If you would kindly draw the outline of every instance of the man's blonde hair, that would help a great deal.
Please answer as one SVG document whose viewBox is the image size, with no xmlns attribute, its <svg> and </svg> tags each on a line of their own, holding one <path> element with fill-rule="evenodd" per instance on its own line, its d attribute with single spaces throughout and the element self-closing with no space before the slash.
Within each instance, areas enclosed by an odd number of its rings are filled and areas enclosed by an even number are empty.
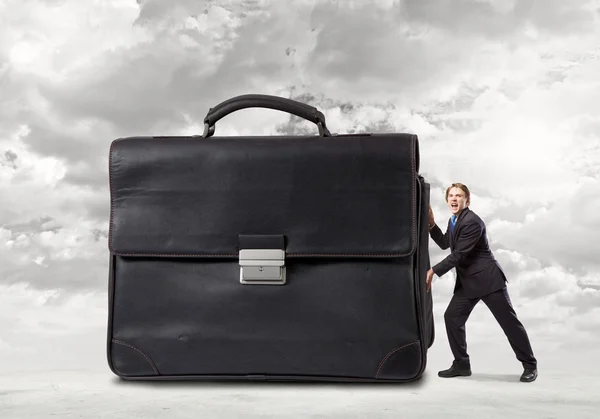
<svg viewBox="0 0 600 419">
<path fill-rule="evenodd" d="M 446 203 L 448 200 L 449 190 L 455 187 L 460 189 L 465 193 L 465 197 L 467 202 L 467 205 L 470 204 L 470 192 L 467 186 L 461 183 L 453 183 L 453 184 L 449 186 L 446 190 L 445 197 Z"/>
</svg>

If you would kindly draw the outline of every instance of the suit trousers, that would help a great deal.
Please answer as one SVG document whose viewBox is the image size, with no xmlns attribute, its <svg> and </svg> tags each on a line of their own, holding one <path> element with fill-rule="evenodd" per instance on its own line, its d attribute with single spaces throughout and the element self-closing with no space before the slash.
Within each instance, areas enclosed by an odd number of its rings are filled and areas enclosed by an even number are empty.
<svg viewBox="0 0 600 419">
<path fill-rule="evenodd" d="M 445 323 L 450 346 L 455 360 L 460 365 L 470 365 L 469 357 L 467 350 L 465 324 L 474 307 L 481 299 L 490 310 L 504 332 L 518 360 L 522 363 L 524 368 L 537 368 L 537 361 L 534 356 L 528 336 L 513 307 L 506 287 L 479 298 L 467 298 L 461 286 L 459 285 L 452 298 L 444 315 Z"/>
</svg>

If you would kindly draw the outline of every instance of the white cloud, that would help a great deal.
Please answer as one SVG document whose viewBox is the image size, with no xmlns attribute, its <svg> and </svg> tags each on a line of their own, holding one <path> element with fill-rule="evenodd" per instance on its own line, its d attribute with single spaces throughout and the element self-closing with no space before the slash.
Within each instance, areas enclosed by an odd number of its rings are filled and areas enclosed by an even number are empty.
<svg viewBox="0 0 600 419">
<path fill-rule="evenodd" d="M 101 54 L 108 53 L 115 48 L 125 48 L 145 39 L 143 31 L 130 25 L 138 13 L 137 5 L 133 1 L 123 0 L 88 3 L 76 1 L 64 1 L 57 4 L 39 1 L 28 1 L 8 0 L 3 3 L 4 9 L 2 13 L 6 23 L 0 31 L 7 43 L 1 46 L 4 51 L 9 50 L 9 56 L 12 68 L 19 74 L 33 75 L 52 80 L 64 80 L 77 71 L 93 71 L 94 62 Z"/>
<path fill-rule="evenodd" d="M 89 328 L 106 327 L 106 298 L 102 293 L 92 292 L 73 294 L 63 290 L 47 290 L 43 291 L 23 284 L 16 284 L 9 286 L 0 286 L 0 300 L 2 308 L 0 314 L 3 336 L 18 339 L 20 335 L 44 338 L 68 335 L 81 332 Z M 18 319 L 13 316 L 15 312 L 19 313 Z"/>
</svg>

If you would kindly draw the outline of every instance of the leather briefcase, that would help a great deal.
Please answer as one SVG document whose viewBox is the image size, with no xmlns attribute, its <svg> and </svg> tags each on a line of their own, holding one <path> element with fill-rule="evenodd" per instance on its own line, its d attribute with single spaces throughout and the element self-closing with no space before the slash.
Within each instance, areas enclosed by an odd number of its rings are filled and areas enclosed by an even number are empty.
<svg viewBox="0 0 600 419">
<path fill-rule="evenodd" d="M 417 135 L 402 133 L 331 134 L 321 111 L 298 101 L 267 95 L 243 95 L 227 100 L 208 111 L 202 136 L 142 136 L 114 139 L 109 154 L 110 214 L 109 244 L 110 258 L 107 358 L 112 372 L 123 379 L 272 380 L 311 380 L 377 382 L 405 382 L 419 379 L 426 367 L 427 353 L 434 340 L 431 292 L 426 292 L 425 277 L 430 266 L 428 254 L 428 211 L 430 186 L 419 173 L 419 147 Z M 287 112 L 315 123 L 319 135 L 243 136 L 215 136 L 215 122 L 235 111 L 253 106 Z"/>
</svg>

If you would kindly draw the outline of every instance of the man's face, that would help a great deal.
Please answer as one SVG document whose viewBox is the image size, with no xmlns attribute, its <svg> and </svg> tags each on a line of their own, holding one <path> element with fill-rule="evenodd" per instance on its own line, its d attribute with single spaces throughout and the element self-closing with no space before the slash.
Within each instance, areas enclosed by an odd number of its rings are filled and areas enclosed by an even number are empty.
<svg viewBox="0 0 600 419">
<path fill-rule="evenodd" d="M 449 190 L 447 203 L 453 215 L 458 215 L 462 210 L 468 206 L 468 202 L 462 189 L 454 187 Z"/>
</svg>

